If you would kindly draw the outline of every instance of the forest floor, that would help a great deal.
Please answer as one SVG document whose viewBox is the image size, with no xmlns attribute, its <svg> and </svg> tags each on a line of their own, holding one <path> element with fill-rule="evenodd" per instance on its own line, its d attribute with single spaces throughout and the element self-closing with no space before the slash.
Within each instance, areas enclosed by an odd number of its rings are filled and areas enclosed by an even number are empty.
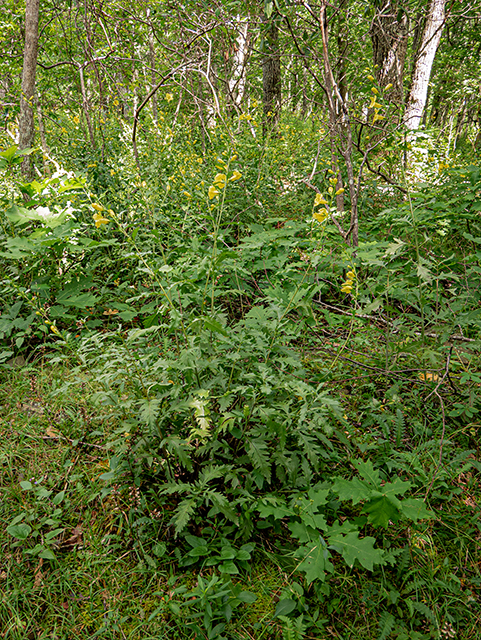
<svg viewBox="0 0 481 640">
<path fill-rule="evenodd" d="M 109 469 L 109 453 L 106 447 L 115 422 L 109 412 L 90 405 L 81 384 L 66 394 L 61 391 L 71 374 L 68 366 L 43 360 L 13 368 L 4 366 L 0 388 L 0 484 L 2 488 L 0 544 L 0 638 L 8 640 L 69 640 L 73 638 L 136 639 L 223 637 L 240 639 L 301 638 L 325 639 L 416 638 L 481 639 L 481 488 L 469 460 L 480 465 L 479 445 L 465 455 L 461 441 L 470 430 L 477 436 L 478 425 L 474 420 L 469 429 L 447 428 L 443 464 L 438 466 L 439 451 L 429 450 L 428 438 L 420 445 L 428 452 L 424 464 L 431 467 L 431 477 L 437 493 L 438 511 L 434 521 L 412 528 L 399 528 L 395 536 L 401 545 L 409 544 L 410 565 L 396 587 L 383 569 L 368 577 L 356 568 L 339 568 L 324 599 L 301 586 L 288 562 L 265 540 L 258 544 L 247 572 L 233 577 L 256 601 L 242 604 L 221 635 L 212 630 L 201 637 L 189 628 L 217 598 L 186 610 L 184 592 L 192 594 L 199 574 L 178 567 L 171 551 L 140 536 L 139 493 L 134 485 L 101 497 L 107 483 L 99 477 Z M 28 518 L 30 528 L 31 548 L 24 552 L 21 529 L 14 544 L 4 527 Z M 409 625 L 409 616 L 402 610 L 400 600 L 423 618 L 404 635 L 395 628 L 393 610 Z M 367 369 L 343 369 L 346 382 L 338 390 L 347 398 L 356 377 L 362 378 Z M 306 627 L 307 614 L 288 617 L 294 597 L 315 622 Z M 425 403 L 425 418 L 439 410 L 434 404 Z M 378 406 L 380 417 L 389 412 L 388 400 Z M 419 392 L 415 387 L 410 398 L 413 404 Z M 208 580 L 212 574 L 209 569 L 200 573 Z M 287 602 L 284 612 L 278 603 Z"/>
</svg>

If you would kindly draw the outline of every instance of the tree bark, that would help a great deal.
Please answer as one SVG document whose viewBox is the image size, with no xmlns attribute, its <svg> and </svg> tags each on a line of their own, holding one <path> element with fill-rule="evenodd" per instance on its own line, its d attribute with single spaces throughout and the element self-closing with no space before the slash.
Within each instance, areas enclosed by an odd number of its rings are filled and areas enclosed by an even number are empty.
<svg viewBox="0 0 481 640">
<path fill-rule="evenodd" d="M 264 57 L 262 65 L 263 79 L 263 134 L 265 137 L 269 130 L 275 130 L 279 121 L 281 102 L 281 73 L 279 43 L 279 34 L 276 19 L 279 16 L 275 13 L 269 18 L 263 18 L 265 28 L 264 41 Z"/>
<path fill-rule="evenodd" d="M 241 105 L 244 96 L 246 85 L 246 74 L 249 51 L 249 38 L 248 40 L 249 24 L 248 19 L 244 18 L 243 19 L 237 18 L 237 28 L 238 34 L 236 40 L 236 44 L 231 77 L 228 83 L 228 91 L 230 99 L 235 108 L 239 109 Z"/>
<path fill-rule="evenodd" d="M 446 0 L 431 0 L 428 10 L 424 29 L 418 54 L 414 65 L 411 88 L 407 101 L 404 117 L 404 122 L 407 128 L 411 130 L 417 130 L 420 125 L 427 98 L 428 87 L 432 68 L 435 56 L 441 37 L 445 21 L 445 8 Z"/>
<path fill-rule="evenodd" d="M 21 88 L 19 127 L 19 148 L 24 149 L 32 147 L 34 139 L 34 115 L 33 106 L 35 90 L 35 85 L 39 32 L 38 28 L 39 20 L 39 0 L 26 0 L 25 23 L 25 41 Z M 25 156 L 22 166 L 22 172 L 26 180 L 32 180 L 34 175 L 33 170 L 33 164 L 30 156 Z"/>
<path fill-rule="evenodd" d="M 407 14 L 401 10 L 401 6 L 398 0 L 384 0 L 383 4 L 377 8 L 370 31 L 373 48 L 373 60 L 378 83 L 383 88 L 389 84 L 393 85 L 389 99 L 399 104 L 403 103 L 403 80 L 407 49 L 408 23 Z"/>
</svg>

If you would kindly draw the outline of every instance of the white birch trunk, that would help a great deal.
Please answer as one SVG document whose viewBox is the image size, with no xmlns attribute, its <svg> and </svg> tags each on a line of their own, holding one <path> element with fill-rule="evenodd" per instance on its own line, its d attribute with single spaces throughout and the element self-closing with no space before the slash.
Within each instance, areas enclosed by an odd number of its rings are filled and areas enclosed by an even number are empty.
<svg viewBox="0 0 481 640">
<path fill-rule="evenodd" d="M 237 47 L 235 54 L 231 78 L 228 84 L 230 96 L 235 106 L 239 108 L 244 97 L 246 82 L 246 66 L 248 54 L 248 30 L 249 24 L 247 19 L 242 19 L 238 18 L 238 36 L 236 40 Z"/>
<path fill-rule="evenodd" d="M 412 84 L 404 116 L 404 122 L 407 128 L 414 131 L 418 129 L 420 124 L 427 97 L 428 87 L 432 68 L 436 52 L 440 41 L 445 20 L 445 10 L 446 0 L 431 0 L 426 18 L 426 22 L 418 55 L 415 64 L 412 80 Z"/>
</svg>

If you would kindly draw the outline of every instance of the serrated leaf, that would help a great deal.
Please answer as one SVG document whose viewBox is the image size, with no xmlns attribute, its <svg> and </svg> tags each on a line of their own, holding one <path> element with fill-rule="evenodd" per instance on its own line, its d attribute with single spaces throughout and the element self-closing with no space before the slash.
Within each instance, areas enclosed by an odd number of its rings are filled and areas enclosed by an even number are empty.
<svg viewBox="0 0 481 640">
<path fill-rule="evenodd" d="M 370 498 L 372 491 L 369 486 L 358 478 L 354 478 L 350 480 L 339 478 L 334 481 L 332 488 L 332 491 L 338 495 L 341 501 L 352 500 L 354 505 L 363 500 L 366 500 Z"/>
<path fill-rule="evenodd" d="M 432 274 L 428 268 L 418 263 L 417 268 L 417 276 L 424 282 L 425 282 L 429 284 L 432 282 L 433 278 Z"/>
<path fill-rule="evenodd" d="M 363 512 L 368 513 L 368 521 L 375 526 L 387 527 L 390 520 L 395 521 L 398 519 L 399 514 L 399 510 L 394 501 L 395 500 L 400 506 L 400 502 L 396 498 L 383 495 L 381 495 L 369 501 L 363 508 Z"/>
<path fill-rule="evenodd" d="M 272 496 L 268 496 L 267 498 L 264 498 L 262 503 L 258 505 L 257 509 L 259 513 L 262 518 L 266 518 L 272 516 L 276 519 L 280 519 L 291 516 L 295 515 L 292 509 L 288 508 L 283 501 L 277 498 Z M 270 501 L 267 504 L 267 499 Z"/>
<path fill-rule="evenodd" d="M 317 544 L 313 545 L 312 544 L 300 547 L 296 553 L 296 557 L 303 557 L 302 561 L 297 568 L 300 571 L 304 572 L 308 584 L 310 584 L 315 580 L 325 581 L 326 571 L 332 572 L 334 567 L 330 561 L 330 553 L 325 543 L 320 536 Z"/>
<path fill-rule="evenodd" d="M 195 510 L 196 504 L 196 500 L 192 498 L 188 498 L 179 503 L 174 515 L 169 523 L 175 527 L 175 537 L 186 527 L 192 516 Z"/>
<path fill-rule="evenodd" d="M 421 519 L 430 519 L 434 517 L 434 513 L 427 508 L 423 500 L 419 499 L 408 498 L 402 501 L 401 506 L 401 512 L 403 516 L 412 520 L 416 522 Z"/>
<path fill-rule="evenodd" d="M 140 406 L 140 419 L 145 423 L 151 426 L 155 425 L 156 419 L 158 415 L 161 401 L 157 399 L 143 400 Z"/>
<path fill-rule="evenodd" d="M 359 538 L 359 532 L 351 532 L 345 535 L 339 533 L 329 536 L 329 547 L 334 549 L 340 552 L 347 564 L 352 567 L 357 559 L 362 566 L 371 571 L 372 571 L 374 564 L 384 564 L 383 551 L 379 549 L 374 549 L 375 538 L 371 537 Z"/>
<path fill-rule="evenodd" d="M 248 441 L 248 455 L 254 467 L 261 472 L 266 479 L 270 480 L 270 467 L 269 460 L 270 460 L 268 452 L 269 451 L 267 443 L 263 440 L 256 438 Z"/>
<path fill-rule="evenodd" d="M 374 469 L 373 464 L 371 460 L 365 462 L 361 460 L 354 461 L 354 465 L 365 482 L 370 485 L 374 488 L 379 489 L 381 482 L 379 471 Z"/>
</svg>

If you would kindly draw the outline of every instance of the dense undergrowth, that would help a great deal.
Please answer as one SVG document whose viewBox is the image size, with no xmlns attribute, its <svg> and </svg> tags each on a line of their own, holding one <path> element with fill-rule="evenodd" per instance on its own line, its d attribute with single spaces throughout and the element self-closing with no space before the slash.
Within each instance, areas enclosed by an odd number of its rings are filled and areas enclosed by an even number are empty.
<svg viewBox="0 0 481 640">
<path fill-rule="evenodd" d="M 2 152 L 2 313 L 0 320 L 2 375 L 2 553 L 0 618 L 5 638 L 399 638 L 475 638 L 480 625 L 479 423 L 480 242 L 481 174 L 475 160 L 431 174 L 429 186 L 401 185 L 408 195 L 397 195 L 366 179 L 358 250 L 343 244 L 324 207 L 334 199 L 329 158 L 321 159 L 314 192 L 304 180 L 317 147 L 308 128 L 294 121 L 282 124 L 280 136 L 263 145 L 249 137 L 212 131 L 210 142 L 166 127 L 140 144 L 141 170 L 137 168 L 117 122 L 106 123 L 103 154 L 94 154 L 70 136 L 69 156 L 57 158 L 67 168 L 25 186 L 16 173 L 22 157 L 12 147 Z"/>
</svg>

